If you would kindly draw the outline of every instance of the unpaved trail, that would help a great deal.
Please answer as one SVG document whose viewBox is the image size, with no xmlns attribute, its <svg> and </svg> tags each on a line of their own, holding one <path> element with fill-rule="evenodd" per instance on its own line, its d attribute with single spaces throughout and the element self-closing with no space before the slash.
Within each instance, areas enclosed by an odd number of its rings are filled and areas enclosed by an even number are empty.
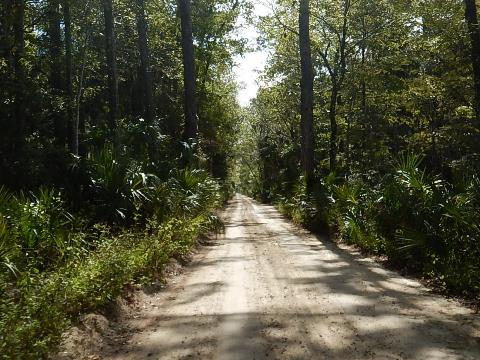
<svg viewBox="0 0 480 360">
<path fill-rule="evenodd" d="M 228 205 L 226 233 L 203 252 L 181 276 L 163 292 L 151 295 L 147 306 L 131 324 L 138 332 L 114 354 L 102 354 L 105 359 L 323 359 L 480 359 L 480 330 L 478 317 L 457 303 L 432 294 L 416 281 L 406 279 L 351 251 L 341 250 L 331 243 L 324 242 L 290 224 L 272 207 L 261 205 L 243 196 L 238 196 Z"/>
</svg>

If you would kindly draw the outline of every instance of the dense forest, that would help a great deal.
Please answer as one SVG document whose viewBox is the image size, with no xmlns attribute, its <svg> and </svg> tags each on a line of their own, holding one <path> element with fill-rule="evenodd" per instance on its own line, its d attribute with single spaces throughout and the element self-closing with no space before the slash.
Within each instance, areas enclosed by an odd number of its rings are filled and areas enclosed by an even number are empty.
<svg viewBox="0 0 480 360">
<path fill-rule="evenodd" d="M 271 3 L 271 14 L 256 18 L 250 1 L 228 0 L 2 0 L 0 18 L 0 358 L 43 359 L 56 348 L 64 331 L 80 315 L 106 305 L 134 281 L 147 282 L 159 275 L 171 257 L 184 257 L 198 237 L 223 226 L 216 213 L 235 190 L 275 205 L 295 221 L 315 231 L 326 233 L 387 259 L 391 265 L 429 280 L 439 289 L 472 298 L 480 297 L 480 34 L 476 0 L 278 0 Z M 248 107 L 241 107 L 237 101 L 238 85 L 234 76 L 235 58 L 250 50 L 246 40 L 237 35 L 241 17 L 253 22 L 261 33 L 257 46 L 270 52 L 267 66 L 260 75 L 261 88 Z"/>
<path fill-rule="evenodd" d="M 1 100 L 0 115 L 0 347 L 0 358 L 39 358 L 52 351 L 67 323 L 83 312 L 97 308 L 116 297 L 129 282 L 154 276 L 172 256 L 181 257 L 200 234 L 220 225 L 213 213 L 228 196 L 229 148 L 234 139 L 238 109 L 233 71 L 233 56 L 244 51 L 245 43 L 233 34 L 239 14 L 248 11 L 248 4 L 237 1 L 157 1 L 67 0 L 29 1 L 7 0 L 1 2 L 0 65 Z"/>
<path fill-rule="evenodd" d="M 263 200 L 277 203 L 284 212 L 300 223 L 319 231 L 329 230 L 344 240 L 357 245 L 369 252 L 387 257 L 392 264 L 434 280 L 438 287 L 478 296 L 480 288 L 480 200 L 479 157 L 480 91 L 479 84 L 480 32 L 475 1 L 399 0 L 380 1 L 360 0 L 323 0 L 319 1 L 278 1 L 273 14 L 261 19 L 259 26 L 262 32 L 261 42 L 272 49 L 268 66 L 262 75 L 263 85 L 248 111 L 243 115 L 237 172 L 242 190 Z"/>
</svg>

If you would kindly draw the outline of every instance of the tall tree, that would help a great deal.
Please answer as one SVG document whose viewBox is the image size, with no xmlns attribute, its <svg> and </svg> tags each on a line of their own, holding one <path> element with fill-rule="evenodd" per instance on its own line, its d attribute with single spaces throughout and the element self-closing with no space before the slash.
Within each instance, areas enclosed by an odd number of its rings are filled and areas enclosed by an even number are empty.
<svg viewBox="0 0 480 360">
<path fill-rule="evenodd" d="M 115 132 L 116 128 L 117 119 L 119 111 L 118 77 L 117 63 L 116 58 L 116 49 L 115 28 L 114 24 L 113 1 L 111 0 L 103 0 L 103 8 L 105 23 L 106 62 L 108 80 L 109 110 L 108 119 L 108 124 L 111 131 Z"/>
<path fill-rule="evenodd" d="M 73 87 L 73 71 L 72 48 L 72 28 L 71 19 L 70 0 L 63 0 L 62 5 L 63 9 L 64 21 L 65 45 L 65 77 L 67 117 L 68 125 L 68 137 L 69 149 L 71 153 L 78 155 L 78 127 L 75 123 L 75 119 L 73 113 L 74 102 Z"/>
<path fill-rule="evenodd" d="M 16 134 L 15 135 L 15 144 L 20 148 L 24 142 L 24 137 L 26 117 L 26 113 L 24 100 L 25 94 L 25 68 L 23 63 L 23 59 L 25 51 L 25 32 L 24 28 L 25 16 L 25 0 L 14 0 L 12 9 L 13 11 L 13 31 L 14 35 L 13 52 L 14 87 L 14 114 Z"/>
<path fill-rule="evenodd" d="M 12 29 L 13 19 L 13 0 L 3 0 L 0 4 L 0 60 L 4 65 L 4 67 L 7 71 L 0 73 L 0 80 L 3 85 L 0 90 L 1 97 L 0 101 L 4 104 L 11 103 L 13 102 L 5 100 L 14 98 L 12 82 L 12 75 L 14 74 L 13 63 L 13 56 L 12 49 L 14 48 L 13 43 L 13 33 Z M 2 115 L 0 115 L 0 126 L 6 130 L 2 132 L 1 137 L 6 139 L 12 136 L 11 132 L 14 128 L 11 114 L 12 106 L 3 106 L 1 110 L 3 110 Z M 0 146 L 1 147 L 7 145 L 5 140 Z"/>
<path fill-rule="evenodd" d="M 343 0 L 342 5 L 341 16 L 338 24 L 334 24 L 325 18 L 321 17 L 322 24 L 328 31 L 332 31 L 336 39 L 333 51 L 331 51 L 332 45 L 332 41 L 328 41 L 324 50 L 320 50 L 320 55 L 329 74 L 331 83 L 331 90 L 329 111 L 330 131 L 330 146 L 329 151 L 330 167 L 330 171 L 335 171 L 337 163 L 337 153 L 338 131 L 337 115 L 339 99 L 345 78 L 347 66 L 347 45 L 349 18 L 349 13 L 351 5 L 351 0 Z"/>
<path fill-rule="evenodd" d="M 150 160 L 153 161 L 157 156 L 155 147 L 154 134 L 152 134 L 155 109 L 154 108 L 153 97 L 152 80 L 150 66 L 150 52 L 148 44 L 148 28 L 145 10 L 145 0 L 136 0 L 136 12 L 139 50 L 140 56 L 140 77 L 142 85 L 142 91 L 143 99 L 141 102 L 143 105 L 143 115 L 148 126 L 148 135 L 147 144 Z"/>
<path fill-rule="evenodd" d="M 145 9 L 145 0 L 136 0 L 137 10 L 136 17 L 137 15 L 137 23 L 138 39 L 140 58 L 140 77 L 142 81 L 142 87 L 144 99 L 143 101 L 144 105 L 144 116 L 147 123 L 151 125 L 153 121 L 154 113 L 153 103 L 152 84 L 150 66 L 150 53 L 148 45 L 147 24 Z"/>
<path fill-rule="evenodd" d="M 184 77 L 184 85 L 185 101 L 184 105 L 185 119 L 184 140 L 189 141 L 193 139 L 196 139 L 198 130 L 197 113 L 196 88 L 196 75 L 193 37 L 191 7 L 191 0 L 178 0 L 178 8 L 181 24 L 182 42 Z"/>
<path fill-rule="evenodd" d="M 478 18 L 478 12 L 476 2 L 476 0 L 465 0 L 465 16 L 468 27 L 471 43 L 471 52 L 474 78 L 475 102 L 476 118 L 475 125 L 480 129 L 480 28 Z"/>
<path fill-rule="evenodd" d="M 310 15 L 309 0 L 300 0 L 299 23 L 299 40 L 301 67 L 301 123 L 302 145 L 301 149 L 302 155 L 302 165 L 304 173 L 306 177 L 308 188 L 312 184 L 314 173 L 314 140 L 313 117 L 313 92 L 314 78 L 311 54 L 310 25 Z"/>
<path fill-rule="evenodd" d="M 0 3 L 0 57 L 4 58 L 8 58 L 8 54 L 10 53 L 11 41 L 11 36 L 12 12 L 13 0 L 3 0 Z"/>
<path fill-rule="evenodd" d="M 58 146 L 65 146 L 66 125 L 64 121 L 64 117 L 61 111 L 61 98 L 63 95 L 64 84 L 62 78 L 62 46 L 61 25 L 60 4 L 59 0 L 50 0 L 48 6 L 48 18 L 49 24 L 48 28 L 50 61 L 49 80 L 52 93 L 51 96 L 51 115 L 54 122 L 55 136 L 55 140 Z"/>
</svg>

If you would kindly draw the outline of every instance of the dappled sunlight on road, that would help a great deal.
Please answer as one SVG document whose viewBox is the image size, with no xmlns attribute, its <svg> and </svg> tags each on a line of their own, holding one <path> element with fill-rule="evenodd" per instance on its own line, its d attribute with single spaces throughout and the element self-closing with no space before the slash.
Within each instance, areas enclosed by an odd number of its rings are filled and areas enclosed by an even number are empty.
<svg viewBox="0 0 480 360">
<path fill-rule="evenodd" d="M 419 283 L 382 268 L 374 262 L 356 253 L 340 249 L 334 244 L 316 237 L 286 221 L 273 207 L 261 205 L 243 196 L 237 196 L 225 211 L 228 216 L 224 235 L 188 268 L 176 284 L 157 294 L 152 295 L 157 306 L 144 312 L 133 323 L 139 331 L 125 347 L 109 357 L 113 359 L 174 359 L 189 358 L 220 359 L 310 359 L 314 358 L 335 359 L 480 359 L 479 319 L 457 303 L 432 294 Z"/>
</svg>

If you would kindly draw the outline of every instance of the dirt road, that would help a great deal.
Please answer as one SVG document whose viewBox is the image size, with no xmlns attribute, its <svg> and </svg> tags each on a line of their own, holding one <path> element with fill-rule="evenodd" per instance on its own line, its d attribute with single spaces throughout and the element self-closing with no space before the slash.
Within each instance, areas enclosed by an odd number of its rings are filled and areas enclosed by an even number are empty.
<svg viewBox="0 0 480 360">
<path fill-rule="evenodd" d="M 203 251 L 181 276 L 163 292 L 152 295 L 141 314 L 130 324 L 140 331 L 114 355 L 106 356 L 111 359 L 179 359 L 183 358 L 206 359 L 480 359 L 480 329 L 478 317 L 455 302 L 433 295 L 418 283 L 404 278 L 351 251 L 341 250 L 329 242 L 324 242 L 290 224 L 272 207 L 261 205 L 238 195 L 229 206 L 226 233 L 213 244 Z"/>
</svg>

